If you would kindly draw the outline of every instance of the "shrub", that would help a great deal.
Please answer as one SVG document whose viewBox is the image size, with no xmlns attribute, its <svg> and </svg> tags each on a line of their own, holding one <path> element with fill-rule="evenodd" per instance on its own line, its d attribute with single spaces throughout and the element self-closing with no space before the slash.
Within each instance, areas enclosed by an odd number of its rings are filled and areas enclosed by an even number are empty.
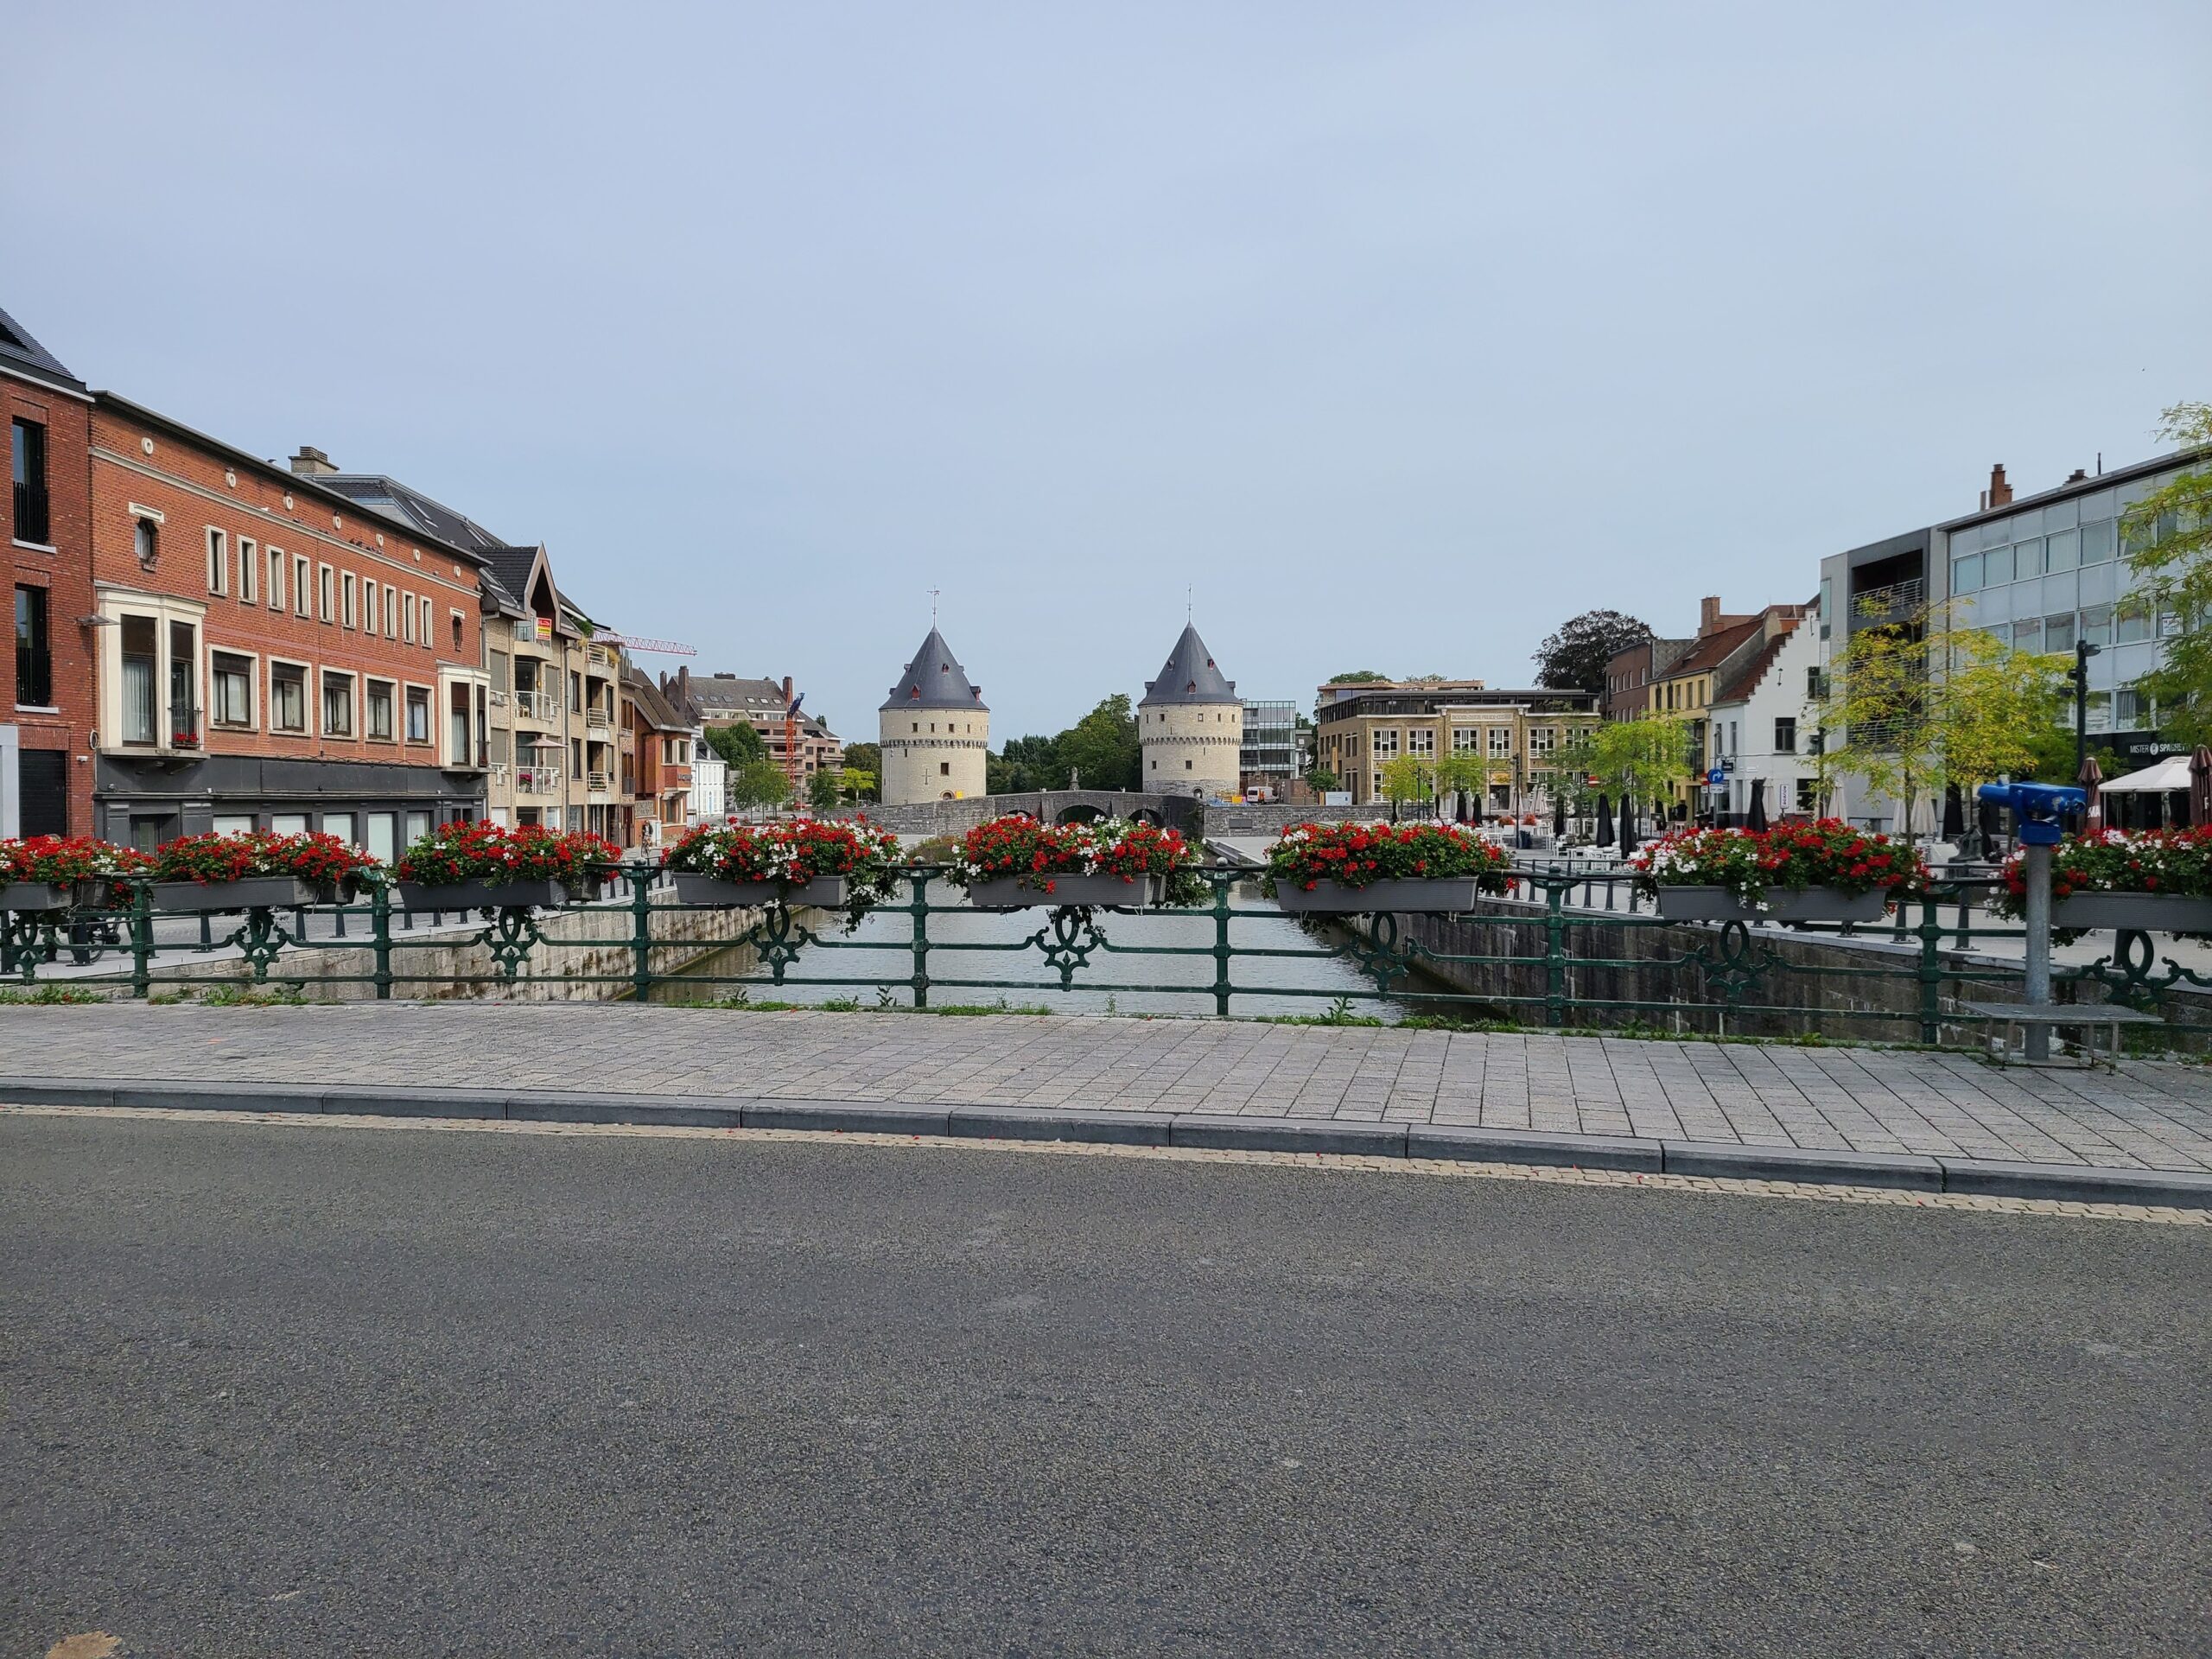
<svg viewBox="0 0 2212 1659">
<path fill-rule="evenodd" d="M 509 828 L 487 821 L 448 823 L 410 846 L 397 865 L 403 880 L 435 887 L 473 880 L 498 882 L 552 879 L 575 888 L 588 886 L 595 876 L 620 861 L 620 850 L 599 836 L 583 832 L 561 832 L 534 824 Z"/>
<path fill-rule="evenodd" d="M 872 906 L 889 898 L 894 890 L 900 851 L 896 836 L 860 822 L 825 821 L 802 818 L 760 825 L 702 826 L 688 832 L 662 855 L 665 868 L 736 882 L 767 882 L 785 892 L 816 877 L 842 877 L 846 880 L 847 915 L 855 923 Z"/>
<path fill-rule="evenodd" d="M 144 854 L 89 837 L 41 836 L 0 840 L 0 884 L 29 883 L 70 886 L 131 874 L 143 868 L 148 861 Z"/>
<path fill-rule="evenodd" d="M 1685 829 L 1649 843 L 1630 861 L 1638 889 L 1649 894 L 1665 886 L 1723 887 L 1743 903 L 1758 908 L 1770 887 L 1797 891 L 1817 887 L 1855 896 L 1879 887 L 1892 899 L 1923 889 L 1929 874 L 1918 853 L 1904 843 L 1830 818 L 1809 823 L 1783 824 L 1764 832 L 1735 829 Z"/>
<path fill-rule="evenodd" d="M 192 881 L 205 885 L 266 877 L 289 877 L 306 882 L 341 899 L 351 897 L 363 874 L 383 868 L 379 862 L 335 836 L 320 832 L 281 835 L 260 830 L 183 837 L 158 848 L 146 872 L 156 881 Z"/>
<path fill-rule="evenodd" d="M 1208 893 L 1196 851 L 1178 830 L 1118 818 L 1051 826 L 1023 815 L 1010 815 L 976 826 L 965 835 L 950 865 L 950 880 L 965 890 L 979 882 L 1012 878 L 1021 885 L 1051 893 L 1059 875 L 1111 875 L 1133 883 L 1141 875 L 1164 877 L 1165 901 L 1172 906 L 1199 903 Z"/>
<path fill-rule="evenodd" d="M 2085 893 L 2144 893 L 2180 897 L 2212 897 L 2212 825 L 2128 832 L 2110 830 L 2065 838 L 2052 852 L 2052 895 L 2055 900 Z M 2003 868 L 2005 887 L 1993 906 L 2000 913 L 2017 918 L 2024 913 L 2024 850 L 2016 850 Z"/>
</svg>

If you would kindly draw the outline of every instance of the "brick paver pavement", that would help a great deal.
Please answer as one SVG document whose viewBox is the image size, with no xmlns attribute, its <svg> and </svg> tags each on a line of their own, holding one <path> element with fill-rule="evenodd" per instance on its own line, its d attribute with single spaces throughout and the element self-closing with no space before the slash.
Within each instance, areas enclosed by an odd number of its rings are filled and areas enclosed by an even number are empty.
<svg viewBox="0 0 2212 1659">
<path fill-rule="evenodd" d="M 1961 1053 L 1732 1044 L 1104 1017 L 725 1011 L 620 1004 L 365 1004 L 233 1008 L 120 1004 L 0 1007 L 0 1101 L 10 1077 L 489 1089 L 1149 1111 L 1444 1124 L 1789 1147 L 2199 1172 L 2212 1171 L 2212 1070 L 2174 1063 L 2124 1062 L 2116 1071 L 2002 1070 Z"/>
</svg>

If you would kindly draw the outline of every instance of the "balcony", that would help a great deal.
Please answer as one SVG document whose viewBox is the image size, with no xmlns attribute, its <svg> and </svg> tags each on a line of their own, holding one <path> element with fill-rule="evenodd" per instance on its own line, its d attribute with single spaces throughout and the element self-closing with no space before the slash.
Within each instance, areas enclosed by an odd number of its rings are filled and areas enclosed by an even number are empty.
<svg viewBox="0 0 2212 1659">
<path fill-rule="evenodd" d="M 605 792 L 613 788 L 612 773 L 605 771 L 593 771 L 586 773 L 586 785 L 588 791 Z"/>
<path fill-rule="evenodd" d="M 538 634 L 537 619 L 524 618 L 512 621 L 513 638 L 516 643 L 532 645 L 549 650 L 557 649 L 558 642 L 550 636 L 542 637 Z"/>
<path fill-rule="evenodd" d="M 618 667 L 619 655 L 613 648 L 601 645 L 593 644 L 587 646 L 587 662 L 589 668 L 607 671 L 610 674 Z"/>
<path fill-rule="evenodd" d="M 562 770 L 559 766 L 518 766 L 515 773 L 515 786 L 517 794 L 546 795 L 557 793 L 561 788 Z"/>
<path fill-rule="evenodd" d="M 509 694 L 503 690 L 493 689 L 488 692 L 490 708 L 505 708 L 509 706 Z"/>
<path fill-rule="evenodd" d="M 563 705 L 561 695 L 557 690 L 518 690 L 513 695 L 513 705 L 518 716 L 539 723 L 556 723 L 560 718 Z"/>
<path fill-rule="evenodd" d="M 605 730 L 612 726 L 612 715 L 605 708 L 593 704 L 586 709 L 586 721 L 588 728 L 596 730 Z"/>
<path fill-rule="evenodd" d="M 1853 594 L 1852 606 L 1854 619 L 1864 623 L 1878 622 L 1922 607 L 1927 600 L 1925 579 L 1916 578 Z"/>
</svg>

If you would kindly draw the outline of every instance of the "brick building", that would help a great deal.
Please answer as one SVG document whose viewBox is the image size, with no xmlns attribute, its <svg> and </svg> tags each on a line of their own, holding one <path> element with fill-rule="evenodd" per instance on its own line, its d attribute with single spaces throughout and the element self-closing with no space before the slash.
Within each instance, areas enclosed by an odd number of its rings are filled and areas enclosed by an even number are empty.
<svg viewBox="0 0 2212 1659">
<path fill-rule="evenodd" d="M 9 315 L 0 311 L 0 412 L 9 433 L 12 486 L 8 506 L 16 641 L 14 704 L 0 731 L 0 836 L 88 833 L 92 826 L 93 778 L 91 746 L 94 708 L 90 656 L 96 632 L 85 622 L 92 611 L 88 467 L 92 400 L 86 386 Z"/>
<path fill-rule="evenodd" d="M 798 723 L 796 756 L 787 753 L 786 713 L 797 692 L 792 678 L 747 678 L 727 673 L 691 677 L 686 671 L 677 695 L 696 702 L 705 727 L 749 724 L 762 739 L 770 760 L 793 781 L 795 795 L 804 800 L 810 779 L 818 772 L 837 772 L 844 765 L 844 744 L 821 717 L 802 713 Z"/>
<path fill-rule="evenodd" d="M 89 467 L 96 713 L 92 751 L 98 833 L 144 848 L 181 834 L 250 828 L 328 830 L 386 858 L 435 823 L 483 813 L 489 696 L 480 639 L 480 556 L 139 405 L 99 392 L 92 404 Z"/>
<path fill-rule="evenodd" d="M 630 798 L 636 846 L 648 849 L 668 844 L 680 836 L 691 821 L 692 748 L 699 717 L 692 706 L 672 700 L 648 674 L 625 661 L 620 671 L 621 711 L 630 742 L 624 754 L 623 788 Z"/>
</svg>

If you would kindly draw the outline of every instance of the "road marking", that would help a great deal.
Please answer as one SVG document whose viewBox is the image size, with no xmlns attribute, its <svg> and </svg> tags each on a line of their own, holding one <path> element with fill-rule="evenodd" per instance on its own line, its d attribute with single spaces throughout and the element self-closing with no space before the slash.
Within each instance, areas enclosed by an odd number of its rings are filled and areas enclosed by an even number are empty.
<svg viewBox="0 0 2212 1659">
<path fill-rule="evenodd" d="M 1133 1159 L 1544 1184 L 1614 1189 L 1783 1198 L 1815 1202 L 2201 1227 L 2212 1226 L 2212 1211 L 2172 1207 L 1919 1192 L 1853 1185 L 1367 1155 L 1139 1146 L 1082 1141 L 1047 1141 L 837 1131 L 626 1124 L 587 1124 L 499 1120 L 0 1103 L 0 1116 L 55 1116 L 405 1132 L 800 1142 L 855 1147 Z"/>
<path fill-rule="evenodd" d="M 105 1633 L 97 1631 L 65 1637 L 48 1649 L 46 1659 L 111 1659 L 122 1651 L 122 1644 L 119 1639 Z"/>
</svg>

